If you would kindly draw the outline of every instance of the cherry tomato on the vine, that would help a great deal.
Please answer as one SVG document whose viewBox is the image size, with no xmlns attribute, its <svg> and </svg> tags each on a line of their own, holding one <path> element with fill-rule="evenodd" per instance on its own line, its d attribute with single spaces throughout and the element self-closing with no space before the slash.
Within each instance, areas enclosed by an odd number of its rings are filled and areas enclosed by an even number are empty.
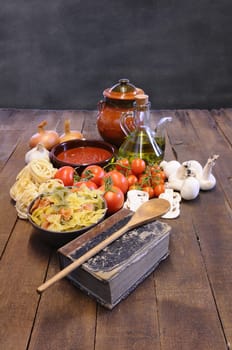
<svg viewBox="0 0 232 350">
<path fill-rule="evenodd" d="M 104 185 L 103 185 L 99 187 L 99 190 L 103 192 L 103 196 L 106 201 L 107 205 L 107 212 L 110 214 L 117 212 L 119 210 L 123 207 L 124 201 L 124 195 L 120 188 L 119 188 L 115 186 L 111 186 L 108 188 Z"/>
<path fill-rule="evenodd" d="M 137 184 L 132 185 L 127 189 L 130 190 L 142 190 L 142 187 L 137 183 Z"/>
<path fill-rule="evenodd" d="M 75 186 L 79 188 L 80 187 L 84 185 L 88 187 L 90 189 L 96 189 L 98 188 L 97 184 L 90 180 L 85 181 L 83 178 L 82 180 L 75 182 L 74 182 L 73 186 Z"/>
<path fill-rule="evenodd" d="M 121 189 L 124 194 L 128 191 L 128 181 L 126 177 L 123 174 L 116 170 L 112 170 L 107 173 L 106 173 L 101 182 L 101 184 L 103 184 L 109 181 L 111 181 L 111 184 L 115 186 L 116 186 Z"/>
<path fill-rule="evenodd" d="M 130 168 L 129 160 L 126 158 L 121 158 L 116 161 L 115 168 L 116 170 L 122 172 L 123 174 L 127 174 L 127 172 Z"/>
<path fill-rule="evenodd" d="M 131 160 L 131 168 L 132 172 L 136 175 L 142 174 L 145 170 L 146 168 L 146 164 L 144 160 L 139 158 L 138 158 Z"/>
<path fill-rule="evenodd" d="M 154 188 L 154 196 L 157 197 L 162 193 L 166 192 L 165 191 L 165 185 L 163 184 L 158 184 L 160 185 L 156 185 Z"/>
<path fill-rule="evenodd" d="M 148 193 L 149 197 L 149 199 L 153 198 L 155 195 L 154 196 L 154 191 L 153 187 L 149 186 L 146 186 L 142 187 L 142 190 Z"/>
<path fill-rule="evenodd" d="M 143 187 L 144 186 L 151 186 L 152 180 L 151 182 L 151 178 L 148 174 L 144 173 L 140 175 L 139 176 L 139 181 L 138 179 L 139 184 Z"/>
<path fill-rule="evenodd" d="M 133 185 L 137 184 L 138 182 L 138 178 L 135 176 L 137 175 L 131 174 L 127 176 L 127 179 L 129 188 Z"/>
<path fill-rule="evenodd" d="M 161 171 L 161 167 L 157 164 L 154 164 L 149 167 L 151 172 L 152 173 L 156 173 Z"/>
<path fill-rule="evenodd" d="M 153 186 L 159 185 L 160 184 L 164 184 L 165 179 L 163 175 L 162 176 L 162 172 L 157 172 L 157 173 L 152 175 L 152 182 Z"/>
<path fill-rule="evenodd" d="M 53 178 L 61 180 L 63 182 L 64 186 L 73 186 L 74 181 L 75 169 L 73 167 L 69 166 L 64 166 L 60 168 L 59 168 L 55 174 Z"/>
<path fill-rule="evenodd" d="M 103 178 L 105 174 L 105 172 L 103 168 L 97 165 L 88 165 L 83 171 L 81 175 L 81 178 L 84 178 L 90 180 L 99 186 L 100 186 Z"/>
</svg>

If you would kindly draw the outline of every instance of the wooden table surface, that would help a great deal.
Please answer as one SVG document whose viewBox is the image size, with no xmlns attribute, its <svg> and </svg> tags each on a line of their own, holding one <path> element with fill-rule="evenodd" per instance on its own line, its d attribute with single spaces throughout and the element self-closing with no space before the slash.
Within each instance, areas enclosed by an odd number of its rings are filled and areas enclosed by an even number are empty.
<svg viewBox="0 0 232 350">
<path fill-rule="evenodd" d="M 153 121 L 163 116 L 173 116 L 173 122 L 168 125 L 167 146 L 165 160 L 177 159 L 181 162 L 192 159 L 205 163 L 211 154 L 220 154 L 213 171 L 218 183 L 212 191 L 202 192 L 196 200 L 182 203 L 180 217 L 167 221 L 172 227 L 170 242 L 170 256 L 126 299 L 111 311 L 105 309 L 73 286 L 67 279 L 63 279 L 41 295 L 37 295 L 36 288 L 59 271 L 57 251 L 38 239 L 28 222 L 18 218 L 14 205 L 9 196 L 9 191 L 15 180 L 16 176 L 24 166 L 24 157 L 28 149 L 28 141 L 31 135 L 36 132 L 38 123 L 46 118 L 49 128 L 62 132 L 64 120 L 70 118 L 72 128 L 81 130 L 87 138 L 100 138 L 96 126 L 96 111 L 63 111 L 19 110 L 1 109 L 0 114 L 0 138 L 1 142 L 0 155 L 0 206 L 1 214 L 0 237 L 0 349 L 7 350 L 47 350 L 129 350 L 141 349 L 150 350 L 227 350 L 232 348 L 232 229 L 231 225 L 232 207 L 232 109 L 225 109 L 209 111 L 198 110 L 158 111 L 152 113 Z"/>
</svg>

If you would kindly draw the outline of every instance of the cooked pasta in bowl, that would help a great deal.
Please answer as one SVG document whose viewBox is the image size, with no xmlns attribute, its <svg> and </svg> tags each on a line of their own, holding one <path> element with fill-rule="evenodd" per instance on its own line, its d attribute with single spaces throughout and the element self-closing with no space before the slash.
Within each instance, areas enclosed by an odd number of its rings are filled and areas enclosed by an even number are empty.
<svg viewBox="0 0 232 350">
<path fill-rule="evenodd" d="M 59 247 L 65 244 L 94 226 L 104 219 L 107 209 L 106 203 L 100 191 L 88 189 L 85 185 L 79 188 L 75 187 L 62 187 L 58 188 L 52 192 L 43 193 L 36 197 L 30 204 L 28 208 L 28 218 L 34 229 L 40 233 L 42 238 L 43 238 L 54 246 Z"/>
</svg>

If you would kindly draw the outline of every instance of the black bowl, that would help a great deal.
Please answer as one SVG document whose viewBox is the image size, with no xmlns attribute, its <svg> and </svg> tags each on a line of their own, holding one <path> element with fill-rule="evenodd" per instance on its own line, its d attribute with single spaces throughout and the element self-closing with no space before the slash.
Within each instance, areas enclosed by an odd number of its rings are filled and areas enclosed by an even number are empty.
<svg viewBox="0 0 232 350">
<path fill-rule="evenodd" d="M 112 160 L 115 155 L 116 150 L 114 146 L 104 141 L 98 140 L 92 140 L 76 139 L 74 140 L 66 141 L 54 146 L 50 152 L 50 157 L 52 164 L 53 162 L 54 167 L 59 168 L 63 166 L 71 166 L 76 169 L 79 174 L 89 165 L 98 165 L 102 167 L 106 165 Z M 70 150 L 78 148 L 82 149 L 86 147 L 97 148 L 108 151 L 109 153 L 107 157 L 100 161 L 94 159 L 95 154 L 93 150 L 93 161 L 88 161 L 81 163 L 77 163 L 59 159 L 59 155 L 64 152 Z"/>
<path fill-rule="evenodd" d="M 28 207 L 28 219 L 34 229 L 36 234 L 44 241 L 50 245 L 54 247 L 58 248 L 66 244 L 79 236 L 90 229 L 95 226 L 102 221 L 103 221 L 106 215 L 107 210 L 105 210 L 105 212 L 96 223 L 93 224 L 82 228 L 80 229 L 73 230 L 60 232 L 61 231 L 53 231 L 46 229 L 45 229 L 38 225 L 32 220 L 31 215 L 31 210 L 36 200 L 43 197 L 44 195 L 45 194 L 41 194 L 35 198 L 30 204 Z M 102 196 L 103 209 L 107 209 L 107 205 L 106 202 Z"/>
</svg>

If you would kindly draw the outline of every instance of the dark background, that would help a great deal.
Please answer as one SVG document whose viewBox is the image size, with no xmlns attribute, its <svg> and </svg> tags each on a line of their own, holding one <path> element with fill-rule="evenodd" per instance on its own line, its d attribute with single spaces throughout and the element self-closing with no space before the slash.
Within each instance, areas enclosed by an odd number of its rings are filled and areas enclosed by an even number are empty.
<svg viewBox="0 0 232 350">
<path fill-rule="evenodd" d="M 232 44 L 232 0 L 159 0 L 155 1 L 149 0 L 52 0 L 48 1 L 28 0 L 7 0 L 0 2 L 0 107 L 32 108 L 95 109 L 104 89 L 113 85 L 121 78 L 127 78 L 138 87 L 143 88 L 150 97 L 152 108 L 211 108 L 230 107 L 232 103 Z"/>
</svg>

